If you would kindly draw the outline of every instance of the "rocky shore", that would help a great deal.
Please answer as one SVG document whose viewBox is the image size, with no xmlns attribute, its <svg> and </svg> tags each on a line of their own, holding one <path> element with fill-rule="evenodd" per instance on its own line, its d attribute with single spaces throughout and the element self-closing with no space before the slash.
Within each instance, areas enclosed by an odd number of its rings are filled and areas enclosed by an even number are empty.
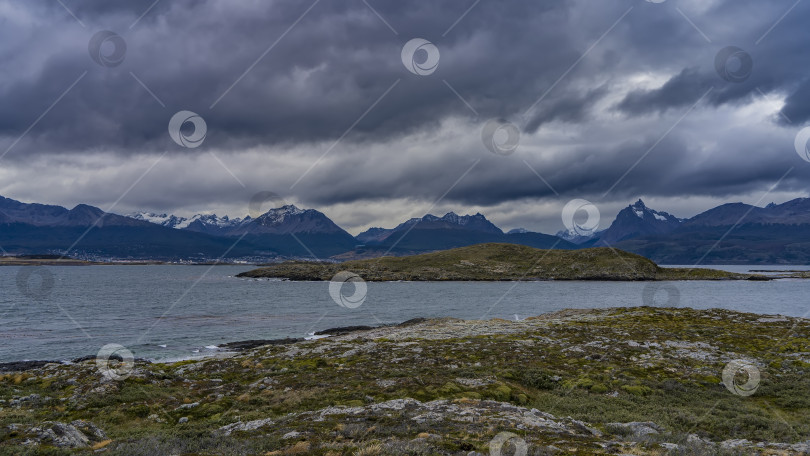
<svg viewBox="0 0 810 456">
<path fill-rule="evenodd" d="M 495 320 L 419 319 L 395 326 L 339 328 L 323 331 L 332 336 L 318 340 L 248 341 L 228 348 L 239 352 L 223 357 L 166 364 L 118 359 L 8 366 L 0 376 L 0 454 L 85 454 L 91 450 L 113 455 L 274 455 L 293 454 L 338 455 L 632 454 L 639 455 L 808 454 L 810 442 L 810 320 L 724 311 L 642 307 L 599 310 L 569 310 L 516 321 Z"/>
</svg>

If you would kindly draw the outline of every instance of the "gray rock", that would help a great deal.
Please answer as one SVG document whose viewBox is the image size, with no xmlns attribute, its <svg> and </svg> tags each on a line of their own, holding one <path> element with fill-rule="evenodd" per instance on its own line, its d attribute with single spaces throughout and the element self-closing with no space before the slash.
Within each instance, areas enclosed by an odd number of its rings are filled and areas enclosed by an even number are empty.
<svg viewBox="0 0 810 456">
<path fill-rule="evenodd" d="M 653 422 L 630 422 L 626 423 L 608 423 L 607 426 L 609 427 L 622 429 L 630 433 L 635 438 L 641 438 L 648 435 L 654 434 L 658 434 L 663 430 L 660 426 Z"/>
<path fill-rule="evenodd" d="M 585 423 L 581 421 L 570 419 L 571 424 L 576 428 L 581 431 L 583 431 L 597 437 L 602 437 L 602 432 L 594 428 L 589 426 Z"/>
<path fill-rule="evenodd" d="M 256 420 L 244 423 L 240 421 L 221 427 L 220 430 L 227 436 L 231 435 L 231 433 L 238 431 L 252 431 L 273 423 L 273 420 L 268 418 L 269 419 L 264 419 Z"/>
<path fill-rule="evenodd" d="M 790 449 L 794 451 L 799 452 L 802 454 L 810 454 L 810 441 L 805 441 L 807 442 L 797 443 L 790 446 Z"/>
<path fill-rule="evenodd" d="M 189 418 L 187 417 L 181 417 L 178 421 L 179 424 L 183 424 L 188 422 L 189 420 Z"/>
<path fill-rule="evenodd" d="M 36 435 L 36 439 L 29 443 L 35 444 L 46 443 L 61 448 L 85 448 L 96 442 L 104 440 L 107 438 L 104 432 L 92 423 L 80 419 L 69 424 L 60 422 L 44 422 L 42 425 L 29 429 L 29 433 Z"/>
<path fill-rule="evenodd" d="M 733 449 L 741 447 L 750 446 L 751 442 L 746 439 L 730 439 L 724 441 L 720 443 L 721 448 L 726 449 Z"/>
</svg>

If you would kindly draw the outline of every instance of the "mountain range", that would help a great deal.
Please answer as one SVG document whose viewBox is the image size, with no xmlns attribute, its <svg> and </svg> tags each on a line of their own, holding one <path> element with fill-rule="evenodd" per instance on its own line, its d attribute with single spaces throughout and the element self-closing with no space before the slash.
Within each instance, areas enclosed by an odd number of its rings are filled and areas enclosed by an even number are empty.
<svg viewBox="0 0 810 456">
<path fill-rule="evenodd" d="M 319 211 L 288 205 L 272 209 L 256 217 L 232 218 L 210 214 L 199 214 L 189 218 L 144 212 L 122 215 L 107 213 L 96 207 L 80 204 L 70 210 L 60 206 L 20 202 L 0 196 L 0 246 L 5 254 L 59 254 L 86 259 L 208 261 L 220 258 L 258 262 L 289 258 L 330 259 L 334 261 L 385 255 L 406 255 L 492 242 L 520 244 L 537 248 L 574 249 L 598 246 L 608 246 L 640 254 L 662 264 L 810 264 L 810 198 L 801 198 L 777 205 L 758 207 L 740 203 L 723 204 L 686 220 L 649 208 L 640 200 L 622 209 L 608 228 L 585 236 L 567 232 L 549 235 L 518 228 L 505 233 L 482 214 L 461 215 L 451 212 L 440 217 L 432 214 L 410 219 L 392 228 L 371 228 L 354 237 Z"/>
</svg>

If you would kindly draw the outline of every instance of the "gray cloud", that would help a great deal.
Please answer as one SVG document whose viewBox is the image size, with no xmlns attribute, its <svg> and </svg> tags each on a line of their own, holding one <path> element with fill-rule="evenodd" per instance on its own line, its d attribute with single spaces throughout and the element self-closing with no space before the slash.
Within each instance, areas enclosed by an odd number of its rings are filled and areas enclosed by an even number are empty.
<svg viewBox="0 0 810 456">
<path fill-rule="evenodd" d="M 492 209 L 506 225 L 526 221 L 506 207 L 586 197 L 613 208 L 642 194 L 663 200 L 674 197 L 743 198 L 772 186 L 792 165 L 796 169 L 780 184 L 779 191 L 803 193 L 810 171 L 792 150 L 794 132 L 810 117 L 805 24 L 810 5 L 800 4 L 768 33 L 785 11 L 784 5 L 752 1 L 682 1 L 678 6 L 699 29 L 700 33 L 668 2 L 482 1 L 461 17 L 474 2 L 369 2 L 397 33 L 392 32 L 363 2 L 319 2 L 290 29 L 312 3 L 287 0 L 268 2 L 175 1 L 158 3 L 147 12 L 153 2 L 63 1 L 86 27 L 82 27 L 59 3 L 40 0 L 18 4 L 0 1 L 7 18 L 0 33 L 0 55 L 5 64 L 0 82 L 0 153 L 15 145 L 2 160 L 10 172 L 0 175 L 0 191 L 9 196 L 58 203 L 111 203 L 165 150 L 168 154 L 122 202 L 122 207 L 183 211 L 217 207 L 239 216 L 253 191 L 272 190 L 304 205 L 328 207 L 392 201 L 405 211 L 429 205 L 447 191 L 441 204 Z M 480 127 L 493 116 L 512 120 L 523 130 L 519 151 L 509 157 L 490 155 L 480 142 Z M 183 150 L 167 134 L 168 119 L 179 110 L 194 110 L 206 120 L 209 132 L 201 148 Z M 430 76 L 411 75 L 399 61 L 402 45 L 414 36 L 428 39 L 441 50 L 439 68 Z M 732 43 L 751 53 L 755 68 L 743 83 L 724 82 L 714 70 L 716 52 Z M 109 68 L 94 63 L 88 52 L 88 41 L 99 30 L 113 30 L 127 41 L 127 53 L 122 65 Z M 711 87 L 711 93 L 680 122 L 685 113 Z M 552 185 L 553 191 L 526 166 L 526 161 Z M 40 179 L 17 180 L 12 172 Z M 476 160 L 481 161 L 453 187 Z M 229 168 L 223 170 L 210 151 Z"/>
</svg>

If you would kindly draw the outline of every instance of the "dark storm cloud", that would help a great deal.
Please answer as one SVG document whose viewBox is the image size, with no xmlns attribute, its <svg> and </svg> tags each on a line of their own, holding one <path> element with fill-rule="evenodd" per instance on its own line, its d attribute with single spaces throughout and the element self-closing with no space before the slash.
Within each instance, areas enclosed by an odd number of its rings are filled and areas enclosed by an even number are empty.
<svg viewBox="0 0 810 456">
<path fill-rule="evenodd" d="M 661 88 L 647 91 L 640 90 L 629 93 L 617 107 L 624 112 L 637 115 L 691 105 L 715 83 L 716 75 L 709 75 L 709 77 L 699 74 L 695 68 L 687 68 L 667 81 Z"/>
<path fill-rule="evenodd" d="M 576 93 L 558 97 L 547 103 L 540 104 L 534 111 L 534 115 L 527 123 L 525 127 L 525 131 L 530 132 L 534 132 L 541 126 L 549 122 L 556 120 L 564 122 L 578 123 L 586 119 L 588 114 L 593 107 L 594 103 L 602 99 L 608 92 L 607 88 L 605 85 L 589 90 L 582 94 Z"/>
<path fill-rule="evenodd" d="M 13 72 L 3 85 L 0 132 L 11 137 L 21 132 L 86 69 L 88 75 L 43 119 L 29 140 L 42 135 L 37 152 L 98 147 L 125 151 L 169 146 L 165 132 L 168 118 L 179 109 L 189 109 L 204 116 L 210 128 L 208 145 L 244 145 L 316 140 L 337 137 L 398 79 L 403 81 L 355 128 L 354 136 L 382 138 L 429 126 L 445 116 L 463 113 L 467 109 L 441 81 L 445 79 L 484 116 L 516 112 L 555 75 L 543 70 L 555 62 L 574 61 L 579 51 L 576 44 L 547 46 L 560 36 L 553 22 L 568 11 L 562 0 L 527 6 L 520 2 L 485 2 L 475 7 L 445 38 L 441 36 L 470 5 L 453 3 L 409 5 L 381 4 L 376 8 L 400 34 L 395 36 L 362 2 L 319 2 L 243 79 L 228 89 L 309 6 L 297 1 L 230 3 L 211 1 L 203 2 L 160 2 L 132 28 L 128 28 L 152 3 L 78 2 L 65 4 L 87 27 L 83 30 L 58 3 L 36 4 L 38 15 L 47 19 L 24 32 L 40 35 L 27 58 L 39 66 L 37 74 L 15 78 Z M 438 44 L 443 58 L 434 78 L 422 78 L 409 74 L 400 62 L 400 48 L 410 37 L 424 37 Z M 114 68 L 99 67 L 88 56 L 87 43 L 94 32 L 109 28 L 127 40 L 125 62 Z M 134 79 L 135 74 L 167 107 L 163 108 Z"/>
<path fill-rule="evenodd" d="M 606 2 L 553 0 L 540 2 L 507 1 L 401 2 L 368 0 L 395 32 L 361 1 L 321 1 L 316 4 L 295 0 L 229 2 L 224 0 L 136 1 L 126 2 L 63 0 L 67 10 L 58 3 L 42 0 L 6 5 L 0 41 L 0 154 L 24 135 L 3 160 L 21 166 L 38 157 L 68 156 L 106 152 L 123 159 L 170 150 L 172 158 L 193 158 L 214 149 L 250 189 L 238 187 L 228 174 L 220 183 L 184 175 L 200 168 L 173 162 L 183 187 L 172 190 L 150 183 L 155 193 L 135 190 L 143 205 L 159 203 L 166 209 L 208 201 L 239 202 L 254 190 L 273 190 L 315 206 L 376 199 L 407 198 L 431 201 L 446 192 L 477 158 L 482 160 L 445 197 L 460 204 L 498 204 L 524 198 L 558 198 L 523 162 L 529 162 L 560 194 L 601 196 L 635 165 L 606 198 L 623 199 L 639 195 L 735 195 L 775 183 L 791 165 L 797 168 L 780 186 L 802 192 L 809 172 L 790 150 L 795 129 L 810 118 L 810 50 L 805 19 L 810 13 L 810 4 L 801 3 L 777 23 L 791 5 L 750 0 L 692 1 L 653 3 L 637 0 Z M 480 142 L 481 125 L 494 116 L 518 123 L 524 133 L 518 153 L 507 158 L 488 154 Z M 209 132 L 201 149 L 182 149 L 166 134 L 170 117 L 179 110 L 195 111 L 205 119 Z M 433 42 L 442 54 L 437 71 L 428 77 L 410 74 L 399 59 L 403 44 L 416 36 Z M 98 30 L 116 31 L 127 42 L 125 61 L 114 68 L 97 65 L 88 53 L 88 41 Z M 723 80 L 714 69 L 717 52 L 732 44 L 750 53 L 754 64 L 751 76 L 739 84 Z M 785 97 L 784 118 L 775 115 L 771 125 L 736 125 L 730 111 L 762 100 L 763 96 Z M 296 178 L 373 106 L 332 152 L 291 190 Z M 267 157 L 260 172 L 256 162 L 239 159 L 238 152 L 260 146 Z M 695 109 L 681 124 L 675 122 L 694 105 Z M 118 179 L 125 190 L 132 180 Z"/>
<path fill-rule="evenodd" d="M 59 3 L 32 3 L 43 20 L 26 32 L 38 34 L 38 46 L 26 55 L 40 67 L 34 77 L 15 78 L 12 71 L 3 85 L 0 133 L 18 135 L 86 69 L 88 74 L 30 134 L 39 139 L 37 151 L 97 148 L 125 151 L 172 146 L 165 132 L 168 117 L 182 108 L 202 114 L 209 126 L 208 144 L 233 147 L 337 138 L 398 79 L 403 79 L 354 129 L 353 138 L 385 138 L 432 126 L 446 116 L 468 114 L 466 106 L 440 81 L 445 80 L 484 118 L 522 114 L 628 6 L 622 3 L 583 6 L 570 2 L 482 1 L 443 37 L 444 32 L 473 4 L 454 2 L 382 2 L 374 7 L 400 35 L 396 35 L 361 2 L 320 2 L 240 81 L 228 89 L 311 4 L 295 1 L 230 3 L 210 1 L 65 2 L 66 7 L 88 26 L 82 29 Z M 549 121 L 583 122 L 592 100 L 605 95 L 604 80 L 593 86 L 598 78 L 618 79 L 626 72 L 675 55 L 664 67 L 678 70 L 664 87 L 648 92 L 634 91 L 619 105 L 625 112 L 637 114 L 689 104 L 707 86 L 721 82 L 710 70 L 713 47 L 683 43 L 675 50 L 653 46 L 671 42 L 671 36 L 698 38 L 697 33 L 663 5 L 643 4 L 612 32 L 612 36 L 528 115 L 525 127 L 530 133 Z M 424 78 L 406 73 L 398 57 L 401 45 L 413 36 L 432 40 L 441 50 L 440 66 L 432 78 Z M 91 62 L 86 45 L 94 32 L 108 28 L 125 38 L 128 50 L 123 65 L 107 69 Z M 780 87 L 772 81 L 792 82 L 784 70 L 790 59 L 770 57 L 771 52 L 759 52 L 755 77 L 767 89 Z M 713 7 L 709 24 L 745 18 L 743 5 L 726 2 Z M 753 84 L 739 87 L 727 84 L 711 94 L 712 103 L 732 102 L 751 93 Z M 132 76 L 137 76 L 167 106 L 163 109 Z M 692 55 L 681 56 L 684 48 L 692 48 Z M 772 43 L 785 40 L 775 32 Z M 11 52 L 27 52 L 24 45 Z M 791 25 L 789 16 L 780 29 Z"/>
<path fill-rule="evenodd" d="M 795 89 L 791 91 L 785 102 L 782 112 L 786 119 L 788 124 L 793 123 L 797 123 L 801 124 L 810 120 L 810 76 L 798 85 Z"/>
</svg>

